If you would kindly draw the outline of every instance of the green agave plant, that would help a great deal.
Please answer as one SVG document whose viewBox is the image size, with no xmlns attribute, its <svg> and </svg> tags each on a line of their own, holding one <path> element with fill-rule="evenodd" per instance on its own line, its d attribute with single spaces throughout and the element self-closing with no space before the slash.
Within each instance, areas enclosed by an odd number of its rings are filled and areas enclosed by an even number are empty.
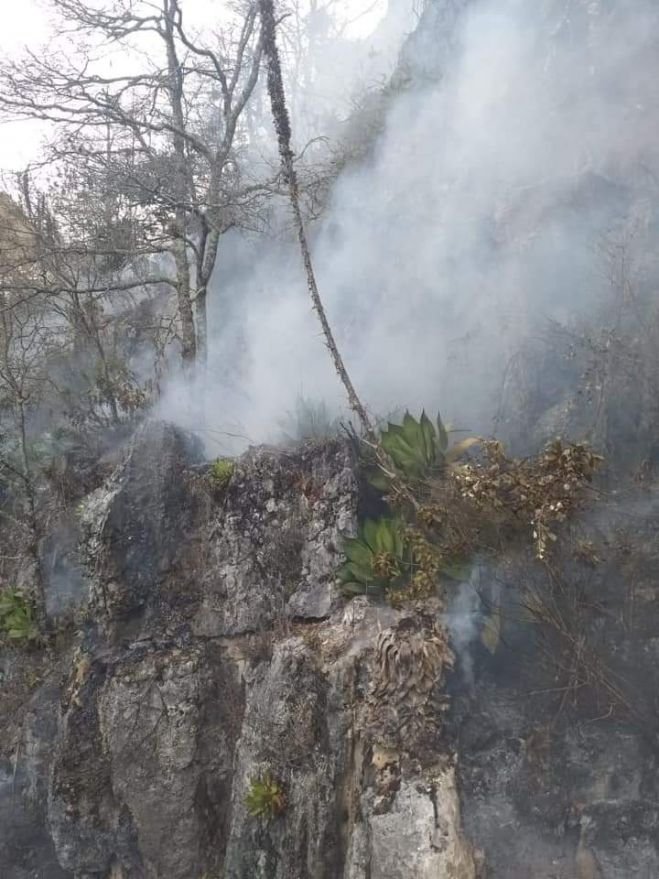
<svg viewBox="0 0 659 879">
<path fill-rule="evenodd" d="M 0 633 L 12 641 L 32 641 L 38 636 L 38 629 L 34 617 L 32 605 L 23 593 L 16 589 L 5 589 L 0 594 Z"/>
<path fill-rule="evenodd" d="M 407 480 L 415 480 L 424 479 L 460 458 L 477 440 L 473 438 L 468 438 L 449 446 L 448 433 L 439 413 L 434 425 L 423 410 L 419 420 L 406 411 L 401 425 L 388 422 L 388 427 L 380 432 L 380 443 L 391 460 L 397 473 Z M 368 474 L 369 481 L 376 487 L 385 491 L 389 485 L 389 477 L 380 468 L 376 467 Z"/>
<path fill-rule="evenodd" d="M 346 558 L 338 573 L 342 593 L 348 597 L 360 594 L 383 594 L 386 589 L 399 588 L 404 584 L 409 575 L 409 553 L 403 535 L 403 526 L 398 520 L 383 518 L 377 520 L 366 520 L 361 527 L 358 537 L 345 539 L 343 548 Z"/>
</svg>

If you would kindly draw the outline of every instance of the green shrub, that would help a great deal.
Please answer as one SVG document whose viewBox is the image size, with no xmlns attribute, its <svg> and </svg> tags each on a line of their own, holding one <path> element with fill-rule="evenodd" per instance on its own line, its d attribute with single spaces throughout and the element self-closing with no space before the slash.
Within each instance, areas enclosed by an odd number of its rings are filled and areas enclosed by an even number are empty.
<svg viewBox="0 0 659 879">
<path fill-rule="evenodd" d="M 418 528 L 398 519 L 382 518 L 376 521 L 366 520 L 360 530 L 358 537 L 344 539 L 343 548 L 346 559 L 338 571 L 341 593 L 348 598 L 358 595 L 368 595 L 386 598 L 392 605 L 408 599 L 427 597 L 434 591 L 440 576 L 455 580 L 468 579 L 472 567 L 454 552 L 448 556 L 426 539 Z"/>
<path fill-rule="evenodd" d="M 406 411 L 401 425 L 388 422 L 388 426 L 380 431 L 380 444 L 390 459 L 396 474 L 404 480 L 410 482 L 427 479 L 440 472 L 443 468 L 457 460 L 477 441 L 473 438 L 465 439 L 450 446 L 448 433 L 438 413 L 435 426 L 423 411 L 418 421 Z M 376 465 L 371 467 L 368 473 L 369 480 L 377 489 L 386 490 L 389 486 L 389 478 L 383 470 Z"/>
<path fill-rule="evenodd" d="M 376 521 L 367 519 L 362 525 L 358 536 L 354 538 L 345 538 L 343 547 L 346 559 L 338 572 L 342 593 L 348 597 L 360 594 L 372 594 L 383 595 L 386 591 L 402 587 L 409 572 L 409 555 L 407 551 L 402 522 L 394 519 L 382 518 Z"/>
<path fill-rule="evenodd" d="M 34 641 L 38 636 L 38 628 L 35 621 L 32 603 L 23 593 L 16 589 L 5 589 L 0 594 L 0 634 L 11 641 L 16 642 Z"/>
<path fill-rule="evenodd" d="M 249 789 L 244 802 L 250 815 L 257 818 L 271 819 L 283 813 L 286 807 L 286 799 L 282 785 L 272 777 L 269 771 L 251 780 Z"/>
<path fill-rule="evenodd" d="M 214 488 L 219 489 L 224 489 L 228 486 L 235 469 L 235 464 L 231 459 L 219 458 L 212 463 L 210 470 L 210 479 Z"/>
</svg>

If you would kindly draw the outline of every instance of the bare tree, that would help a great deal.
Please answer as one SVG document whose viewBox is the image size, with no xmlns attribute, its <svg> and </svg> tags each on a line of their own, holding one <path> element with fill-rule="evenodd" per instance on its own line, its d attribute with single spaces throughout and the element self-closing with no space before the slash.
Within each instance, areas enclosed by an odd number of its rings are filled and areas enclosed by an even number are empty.
<svg viewBox="0 0 659 879">
<path fill-rule="evenodd" d="M 291 143 L 292 139 L 291 125 L 286 102 L 281 66 L 277 44 L 277 24 L 274 12 L 274 0 L 258 0 L 262 25 L 264 50 L 268 67 L 268 90 L 283 174 L 287 187 L 310 297 L 320 323 L 327 347 L 337 374 L 345 390 L 349 405 L 358 418 L 366 442 L 374 451 L 379 467 L 389 477 L 391 493 L 400 497 L 413 508 L 418 508 L 418 502 L 410 488 L 392 467 L 392 463 L 379 438 L 374 424 L 355 388 L 340 352 L 322 300 L 316 279 L 300 203 L 300 191 Z"/>
<path fill-rule="evenodd" d="M 35 188 L 26 173 L 18 179 L 17 203 L 4 197 L 0 226 L 0 288 L 4 291 L 6 308 L 15 308 L 27 301 L 43 301 L 44 318 L 51 328 L 56 327 L 63 346 L 59 362 L 61 403 L 66 401 L 72 421 L 117 425 L 130 415 L 139 391 L 124 354 L 126 347 L 119 334 L 122 324 L 121 298 L 130 296 L 138 274 L 134 269 L 127 284 L 108 285 L 108 274 L 114 265 L 120 268 L 127 259 L 137 259 L 130 240 L 130 228 L 126 228 L 124 216 L 114 210 L 108 212 L 93 189 L 86 188 L 78 177 L 67 174 L 62 184 L 66 197 L 60 197 L 56 188 L 50 198 Z M 148 284 L 140 296 L 149 296 Z M 66 371 L 74 381 L 65 381 Z M 23 239 L 30 246 L 20 246 Z"/>
<path fill-rule="evenodd" d="M 319 319 L 325 340 L 336 371 L 345 389 L 350 406 L 357 416 L 368 438 L 375 441 L 375 430 L 371 420 L 357 393 L 340 353 L 319 292 L 307 239 L 300 203 L 300 193 L 291 144 L 292 139 L 290 122 L 284 90 L 281 66 L 276 39 L 276 23 L 273 0 L 259 0 L 260 14 L 262 23 L 264 48 L 268 65 L 268 89 L 284 177 L 288 187 L 293 216 L 306 275 L 308 289 L 314 308 Z"/>
<path fill-rule="evenodd" d="M 14 63 L 5 63 L 1 70 L 0 107 L 8 117 L 37 118 L 54 123 L 60 135 L 54 152 L 58 160 L 84 166 L 102 187 L 99 200 L 106 210 L 120 202 L 130 219 L 125 228 L 130 237 L 120 245 L 116 240 L 105 241 L 106 256 L 160 254 L 161 258 L 147 262 L 151 278 L 117 276 L 117 264 L 108 266 L 116 275 L 104 281 L 105 288 L 134 288 L 147 282 L 169 284 L 176 294 L 182 361 L 188 374 L 206 359 L 208 285 L 217 261 L 220 237 L 253 209 L 263 188 L 245 179 L 240 162 L 245 146 L 239 122 L 258 79 L 262 49 L 255 4 L 248 2 L 239 4 L 210 45 L 195 36 L 184 24 L 180 0 L 161 0 L 159 5 L 140 0 L 132 4 L 116 0 L 101 8 L 83 0 L 50 0 L 67 28 L 88 44 L 71 57 L 57 50 L 39 55 L 32 53 Z M 99 50 L 116 52 L 123 49 L 126 73 L 109 72 L 96 60 Z M 98 284 L 82 279 L 70 288 L 80 294 L 97 291 Z"/>
</svg>

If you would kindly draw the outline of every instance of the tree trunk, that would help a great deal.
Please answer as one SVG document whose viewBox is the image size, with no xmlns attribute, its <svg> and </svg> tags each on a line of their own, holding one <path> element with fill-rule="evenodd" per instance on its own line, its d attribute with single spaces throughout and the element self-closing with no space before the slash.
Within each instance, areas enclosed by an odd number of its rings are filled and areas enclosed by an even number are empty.
<svg viewBox="0 0 659 879">
<path fill-rule="evenodd" d="M 268 63 L 268 77 L 267 82 L 273 120 L 277 136 L 283 174 L 288 185 L 289 195 L 307 280 L 307 287 L 316 312 L 336 371 L 345 389 L 349 404 L 359 419 L 366 440 L 374 450 L 380 467 L 390 478 L 393 492 L 401 496 L 413 507 L 419 506 L 416 499 L 403 480 L 398 477 L 392 469 L 390 460 L 378 438 L 375 426 L 356 391 L 338 348 L 319 292 L 307 239 L 300 205 L 299 188 L 291 145 L 292 139 L 291 128 L 283 84 L 279 54 L 276 42 L 276 25 L 273 0 L 259 0 L 264 49 Z"/>
<path fill-rule="evenodd" d="M 205 284 L 198 288 L 195 299 L 196 352 L 197 364 L 201 373 L 205 370 L 207 363 L 208 340 L 207 335 L 207 287 Z"/>
<path fill-rule="evenodd" d="M 276 25 L 273 0 L 260 0 L 260 11 L 263 33 L 264 49 L 268 63 L 268 85 L 272 114 L 277 136 L 282 167 L 287 184 L 310 296 L 321 325 L 327 347 L 329 351 L 336 371 L 345 389 L 350 406 L 357 416 L 367 437 L 372 441 L 376 441 L 376 433 L 372 422 L 355 389 L 340 353 L 325 311 L 316 280 L 300 207 L 299 188 L 292 149 L 290 120 L 286 104 L 279 54 L 276 42 Z"/>
<path fill-rule="evenodd" d="M 185 247 L 185 242 L 182 238 L 174 242 L 174 255 L 176 271 L 176 287 L 178 311 L 181 330 L 181 352 L 184 374 L 188 379 L 192 379 L 194 375 L 197 353 L 196 335 L 192 302 L 189 265 Z"/>
<path fill-rule="evenodd" d="M 193 310 L 190 266 L 187 253 L 186 238 L 188 215 L 185 205 L 192 196 L 193 188 L 189 177 L 185 141 L 180 132 L 185 130 L 185 115 L 183 109 L 183 71 L 177 55 L 174 34 L 175 18 L 178 7 L 174 0 L 164 0 L 163 7 L 165 18 L 165 36 L 168 64 L 168 91 L 173 120 L 177 130 L 172 136 L 172 144 L 176 159 L 176 170 L 175 191 L 180 204 L 175 213 L 175 227 L 174 255 L 176 271 L 176 286 L 179 316 L 181 324 L 182 359 L 184 376 L 189 380 L 194 378 L 197 355 L 196 335 Z"/>
</svg>

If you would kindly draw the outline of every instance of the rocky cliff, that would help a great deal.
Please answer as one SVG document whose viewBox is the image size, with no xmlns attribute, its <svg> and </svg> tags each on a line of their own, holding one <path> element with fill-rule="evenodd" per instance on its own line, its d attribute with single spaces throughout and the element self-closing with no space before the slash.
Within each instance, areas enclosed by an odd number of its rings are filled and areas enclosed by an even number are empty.
<svg viewBox="0 0 659 879">
<path fill-rule="evenodd" d="M 480 570 L 479 599 L 485 603 L 497 581 L 501 619 L 496 641 L 479 638 L 477 621 L 488 616 L 483 609 L 460 610 L 460 590 L 475 590 L 474 582 L 459 587 L 450 615 L 457 665 L 437 632 L 443 616 L 433 600 L 400 611 L 359 597 L 347 605 L 335 590 L 334 573 L 341 557 L 339 536 L 353 532 L 361 502 L 352 447 L 339 440 L 287 452 L 256 448 L 237 460 L 228 485 L 213 488 L 193 439 L 172 427 L 150 422 L 126 444 L 110 477 L 78 506 L 78 557 L 84 584 L 74 626 L 60 633 L 47 650 L 3 650 L 2 738 L 4 758 L 0 780 L 0 874 L 9 879 L 204 877 L 283 879 L 445 879 L 538 879 L 622 879 L 659 876 L 659 815 L 656 776 L 657 601 L 652 576 L 656 530 L 654 513 L 644 509 L 643 553 L 616 553 L 597 567 L 573 567 L 570 590 L 554 594 L 555 612 L 578 620 L 582 641 L 571 653 L 555 627 L 520 617 L 520 595 L 538 573 L 510 556 L 498 569 Z M 271 816 L 255 817 L 245 805 L 251 784 L 268 774 L 281 790 L 283 807 Z M 593 526 L 623 542 L 622 523 L 608 510 Z"/>
<path fill-rule="evenodd" d="M 592 245 L 594 233 L 629 217 L 644 258 L 638 277 L 622 278 L 612 326 L 566 328 L 563 339 L 510 361 L 497 424 L 523 455 L 555 436 L 586 437 L 608 457 L 597 507 L 579 516 L 548 567 L 518 549 L 475 562 L 471 581 L 449 587 L 442 605 L 433 599 L 396 609 L 361 597 L 346 603 L 334 586 L 343 535 L 353 534 L 366 503 L 351 445 L 338 439 L 290 450 L 256 448 L 237 459 L 226 482 L 213 482 L 197 441 L 169 424 L 150 422 L 84 474 L 70 492 L 83 500 L 61 516 L 44 542 L 53 633 L 46 645 L 0 649 L 0 876 L 10 879 L 527 879 L 653 879 L 659 876 L 659 637 L 656 366 L 656 270 L 645 267 L 645 255 L 656 253 L 657 226 L 651 195 L 644 113 L 633 87 L 619 99 L 626 124 L 611 124 L 597 102 L 590 122 L 632 131 L 630 154 L 578 153 L 558 186 L 552 177 L 504 191 L 482 210 L 484 246 L 467 252 L 469 286 L 482 290 L 483 267 L 492 259 L 497 292 L 512 275 L 499 269 L 533 264 L 543 229 L 557 246 L 535 275 L 522 272 L 514 286 L 531 290 L 538 279 L 549 284 L 542 306 L 582 292 L 567 268 Z M 579 88 L 598 72 L 582 47 L 607 46 L 629 4 L 555 0 L 542 4 L 541 38 L 533 46 L 543 75 L 563 82 L 560 46 L 577 47 Z M 463 15 L 477 0 L 430 0 L 404 52 L 401 70 L 432 89 L 455 61 Z M 254 785 L 265 778 L 275 784 L 277 809 L 260 816 L 247 804 Z M 454 368 L 482 384 L 486 373 L 465 359 Z M 617 95 L 623 78 L 615 67 L 605 85 Z M 454 198 L 445 227 L 453 227 L 460 200 Z M 444 204 L 452 179 L 438 187 L 437 204 Z M 400 198 L 394 211 L 397 227 L 406 223 Z M 440 276 L 432 234 L 432 280 Z M 416 221 L 419 192 L 409 202 Z M 435 140 L 426 152 L 436 161 Z"/>
<path fill-rule="evenodd" d="M 336 595 L 333 576 L 340 557 L 340 535 L 354 531 L 359 499 L 351 448 L 339 441 L 290 453 L 256 449 L 239 460 L 226 488 L 211 490 L 194 442 L 172 427 L 157 423 L 145 426 L 129 443 L 111 477 L 79 506 L 80 558 L 87 585 L 73 640 L 51 650 L 49 666 L 34 672 L 33 691 L 17 711 L 3 717 L 3 741 L 9 745 L 1 787 L 0 873 L 8 877 L 274 877 L 453 877 L 465 879 L 475 876 L 471 850 L 461 834 L 453 752 L 443 737 L 441 686 L 446 656 L 433 648 L 433 612 L 396 611 L 358 600 L 347 606 Z M 268 821 L 251 816 L 244 802 L 252 780 L 266 771 L 278 780 L 285 797 L 285 810 Z M 20 678 L 19 657 L 4 654 L 6 680 Z M 407 705 L 414 706 L 414 729 L 402 740 Z"/>
</svg>

